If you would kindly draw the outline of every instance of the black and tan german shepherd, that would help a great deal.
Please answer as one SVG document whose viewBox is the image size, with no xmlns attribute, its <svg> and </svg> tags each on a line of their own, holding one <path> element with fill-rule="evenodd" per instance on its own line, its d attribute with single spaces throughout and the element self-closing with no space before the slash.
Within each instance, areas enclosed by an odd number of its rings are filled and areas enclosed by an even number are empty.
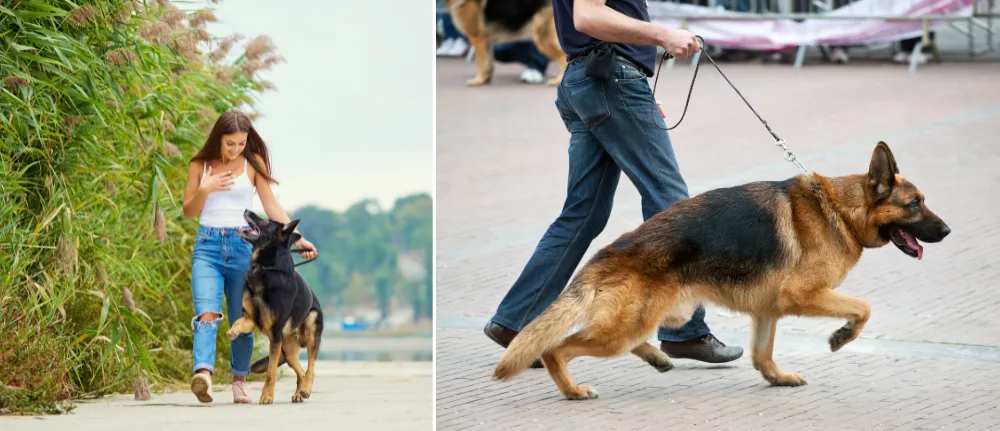
<svg viewBox="0 0 1000 431">
<path fill-rule="evenodd" d="M 558 74 L 546 83 L 550 85 L 559 85 L 567 64 L 566 56 L 561 48 L 556 32 L 551 0 L 446 0 L 445 2 L 457 30 L 466 36 L 473 48 L 479 73 L 466 83 L 472 87 L 490 83 L 494 72 L 493 44 L 523 40 L 532 40 L 540 52 L 559 66 Z"/>
<path fill-rule="evenodd" d="M 255 362 L 250 368 L 254 373 L 267 372 L 259 404 L 272 404 L 278 366 L 287 362 L 297 376 L 297 387 L 291 402 L 300 402 L 311 396 L 314 379 L 314 367 L 320 344 L 323 327 L 323 314 L 319 301 L 305 280 L 295 271 L 290 247 L 302 236 L 293 230 L 301 220 L 294 220 L 287 224 L 262 219 L 250 210 L 245 210 L 244 217 L 251 229 L 237 232 L 238 236 L 253 245 L 251 268 L 247 275 L 242 301 L 242 316 L 234 322 L 227 335 L 231 340 L 243 333 L 248 333 L 257 328 L 270 339 L 269 355 Z M 300 347 L 307 350 L 308 370 L 304 372 L 299 362 Z"/>
<path fill-rule="evenodd" d="M 569 399 L 597 398 L 595 388 L 576 384 L 567 370 L 567 362 L 579 356 L 611 357 L 630 352 L 664 373 L 674 367 L 668 356 L 646 341 L 657 326 L 679 327 L 688 321 L 699 303 L 706 301 L 752 316 L 752 363 L 765 380 L 776 386 L 796 386 L 806 383 L 802 375 L 781 370 L 771 357 L 777 320 L 787 315 L 844 318 L 848 322 L 829 337 L 830 350 L 835 352 L 858 336 L 871 315 L 867 301 L 833 291 L 860 259 L 864 249 L 881 247 L 891 242 L 906 255 L 921 259 L 924 247 L 917 241 L 940 242 L 950 233 L 950 228 L 926 206 L 923 194 L 900 174 L 894 156 L 884 141 L 875 146 L 867 174 L 827 177 L 818 174 L 800 175 L 783 181 L 759 182 L 713 190 L 675 204 L 598 251 L 575 276 L 567 288 L 543 313 L 520 332 L 505 351 L 494 372 L 494 380 L 510 380 L 541 355 L 544 366 L 562 394 Z M 568 331 L 579 323 L 583 328 L 567 337 Z"/>
</svg>

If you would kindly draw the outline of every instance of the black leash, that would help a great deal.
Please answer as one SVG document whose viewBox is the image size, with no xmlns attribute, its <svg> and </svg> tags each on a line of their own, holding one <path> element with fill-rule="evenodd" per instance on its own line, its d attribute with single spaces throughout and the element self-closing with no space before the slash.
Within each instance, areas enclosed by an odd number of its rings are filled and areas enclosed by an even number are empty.
<svg viewBox="0 0 1000 431">
<path fill-rule="evenodd" d="M 256 270 L 266 271 L 281 270 L 280 268 L 272 267 L 265 267 L 263 266 L 259 267 L 252 268 Z M 318 256 L 293 265 L 293 268 L 310 262 L 318 258 Z M 302 249 L 293 248 L 289 250 L 292 253 L 306 251 Z"/>
<path fill-rule="evenodd" d="M 673 127 L 668 127 L 663 130 L 672 130 L 678 126 L 682 121 L 688 108 L 693 91 L 693 87 L 701 64 L 701 56 L 707 57 L 720 74 L 740 97 L 759 120 L 775 140 L 777 146 L 781 147 L 786 153 L 785 160 L 791 162 L 803 172 L 808 174 L 806 168 L 798 161 L 796 157 L 785 145 L 785 141 L 781 138 L 772 130 L 768 124 L 756 111 L 736 87 L 722 71 L 705 49 L 706 44 L 702 36 L 695 36 L 700 42 L 700 55 L 697 61 L 682 114 L 677 123 Z M 655 92 L 659 74 L 663 67 L 663 63 L 672 57 L 668 52 L 661 57 L 660 66 L 655 75 L 654 84 L 652 91 L 654 108 L 650 115 L 657 115 L 658 108 L 656 102 Z M 654 118 L 654 124 L 656 124 L 655 117 Z"/>
</svg>

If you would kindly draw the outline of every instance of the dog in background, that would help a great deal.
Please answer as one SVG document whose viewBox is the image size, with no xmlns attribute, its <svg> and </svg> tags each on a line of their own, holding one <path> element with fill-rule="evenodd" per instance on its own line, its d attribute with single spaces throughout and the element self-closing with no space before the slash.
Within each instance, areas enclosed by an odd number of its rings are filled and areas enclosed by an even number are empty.
<svg viewBox="0 0 1000 431">
<path fill-rule="evenodd" d="M 319 350 L 323 326 L 323 314 L 319 301 L 305 280 L 295 271 L 290 248 L 302 235 L 293 232 L 300 220 L 294 220 L 287 224 L 262 219 L 250 210 L 245 210 L 244 217 L 250 227 L 248 231 L 238 231 L 236 235 L 253 245 L 251 268 L 247 275 L 242 301 L 242 316 L 234 322 L 227 335 L 231 340 L 243 333 L 250 333 L 257 327 L 270 341 L 269 355 L 253 363 L 250 370 L 256 373 L 267 372 L 259 404 L 272 404 L 278 367 L 285 362 L 296 374 L 297 386 L 291 402 L 298 403 L 310 397 L 315 376 L 315 363 Z M 299 362 L 300 348 L 306 348 L 308 361 L 308 370 L 304 372 Z"/>
<path fill-rule="evenodd" d="M 561 393 L 569 399 L 590 399 L 599 396 L 593 387 L 576 384 L 567 370 L 567 363 L 578 356 L 611 357 L 630 352 L 664 373 L 674 367 L 667 355 L 646 341 L 658 325 L 680 327 L 689 320 L 699 303 L 706 301 L 752 316 L 752 363 L 766 381 L 778 386 L 797 386 L 807 383 L 801 375 L 781 370 L 771 357 L 777 320 L 785 316 L 837 317 L 848 321 L 828 338 L 831 351 L 837 351 L 860 334 L 871 314 L 867 301 L 833 291 L 860 259 L 864 249 L 882 247 L 890 242 L 905 254 L 920 260 L 924 250 L 919 241 L 934 243 L 944 240 L 951 229 L 927 207 L 921 190 L 901 176 L 893 154 L 884 142 L 877 143 L 867 173 L 828 178 L 818 174 L 800 175 L 781 181 L 758 182 L 713 190 L 675 204 L 599 251 L 584 265 L 558 299 L 516 336 L 495 368 L 494 380 L 511 380 L 539 356 Z M 580 322 L 583 328 L 567 337 L 568 331 Z"/>
<path fill-rule="evenodd" d="M 546 83 L 555 86 L 560 83 L 567 64 L 566 56 L 561 47 L 557 37 L 551 0 L 446 0 L 445 2 L 457 30 L 467 38 L 474 49 L 478 71 L 476 76 L 466 83 L 471 86 L 487 85 L 492 79 L 494 71 L 493 44 L 523 40 L 532 40 L 542 54 L 559 65 L 559 73 Z"/>
</svg>

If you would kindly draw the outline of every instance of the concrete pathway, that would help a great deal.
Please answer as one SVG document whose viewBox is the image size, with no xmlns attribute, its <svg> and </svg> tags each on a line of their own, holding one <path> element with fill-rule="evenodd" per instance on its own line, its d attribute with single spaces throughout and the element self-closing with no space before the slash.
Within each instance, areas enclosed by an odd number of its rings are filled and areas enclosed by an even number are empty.
<svg viewBox="0 0 1000 431">
<path fill-rule="evenodd" d="M 432 363 L 382 363 L 318 362 L 312 397 L 301 404 L 292 404 L 290 399 L 295 386 L 294 376 L 287 366 L 282 367 L 286 375 L 277 382 L 274 405 L 257 405 L 263 382 L 250 382 L 248 388 L 253 402 L 249 404 L 233 404 L 229 385 L 215 387 L 213 404 L 201 404 L 189 391 L 155 394 L 150 401 L 135 401 L 132 395 L 106 397 L 99 400 L 81 402 L 70 414 L 54 416 L 20 416 L 0 417 L 0 431 L 40 430 L 107 431 L 121 430 L 138 431 L 187 431 L 203 429 L 289 431 L 331 429 L 356 430 L 432 430 Z"/>
</svg>

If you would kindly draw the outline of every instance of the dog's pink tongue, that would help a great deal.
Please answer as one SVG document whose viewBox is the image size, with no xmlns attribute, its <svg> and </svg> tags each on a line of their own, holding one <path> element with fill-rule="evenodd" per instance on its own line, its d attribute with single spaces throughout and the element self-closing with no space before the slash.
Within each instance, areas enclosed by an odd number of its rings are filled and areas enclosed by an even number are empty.
<svg viewBox="0 0 1000 431">
<path fill-rule="evenodd" d="M 916 250 L 918 254 L 917 258 L 920 260 L 922 259 L 922 255 L 923 247 L 917 241 L 913 236 L 905 232 L 902 232 L 902 235 L 910 247 Z"/>
</svg>

